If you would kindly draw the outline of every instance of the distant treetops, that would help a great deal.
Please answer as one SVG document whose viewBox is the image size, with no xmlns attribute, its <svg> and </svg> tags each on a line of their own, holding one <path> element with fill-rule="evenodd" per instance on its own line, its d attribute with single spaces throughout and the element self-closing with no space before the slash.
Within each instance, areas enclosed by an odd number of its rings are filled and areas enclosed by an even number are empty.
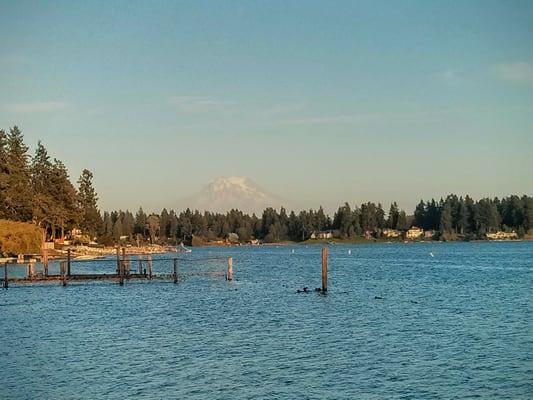
<svg viewBox="0 0 533 400">
<path fill-rule="evenodd" d="M 486 233 L 502 230 L 515 230 L 520 237 L 533 229 L 533 197 L 513 195 L 502 199 L 486 198 L 475 201 L 468 196 L 460 197 L 452 194 L 441 200 L 421 201 L 410 216 L 393 201 L 387 214 L 381 204 L 369 202 L 353 207 L 346 203 L 337 209 L 332 218 L 321 208 L 288 213 L 283 207 L 278 211 L 271 208 L 265 209 L 260 216 L 247 214 L 235 209 L 224 214 L 186 210 L 180 212 L 164 209 L 159 213 L 146 214 L 141 207 L 135 214 L 122 210 L 100 213 L 97 206 L 98 198 L 92 184 L 93 174 L 88 170 L 84 170 L 79 178 L 77 190 L 71 182 L 65 164 L 56 159 L 51 160 L 43 144 L 39 142 L 32 158 L 28 155 L 28 148 L 23 141 L 23 135 L 15 125 L 8 133 L 0 129 L 0 219 L 32 222 L 46 230 L 48 237 L 56 238 L 75 228 L 105 244 L 146 241 L 168 243 L 177 243 L 192 235 L 200 236 L 210 241 L 228 237 L 229 233 L 236 233 L 242 242 L 257 239 L 270 242 L 309 240 L 316 232 L 333 231 L 340 238 L 349 239 L 361 236 L 379 238 L 384 229 L 404 231 L 413 226 L 436 232 L 438 236 L 473 238 L 484 237 Z"/>
</svg>

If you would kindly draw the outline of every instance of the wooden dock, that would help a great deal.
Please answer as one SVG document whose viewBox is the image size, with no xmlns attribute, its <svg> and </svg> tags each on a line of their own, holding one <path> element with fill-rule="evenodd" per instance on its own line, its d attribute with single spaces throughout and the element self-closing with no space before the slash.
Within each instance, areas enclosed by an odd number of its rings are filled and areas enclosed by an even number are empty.
<svg viewBox="0 0 533 400">
<path fill-rule="evenodd" d="M 42 269 L 37 274 L 34 262 L 26 265 L 3 263 L 3 287 L 7 289 L 11 283 L 16 284 L 22 284 L 59 283 L 64 286 L 70 283 L 96 281 L 107 281 L 116 282 L 122 285 L 128 281 L 156 281 L 166 280 L 171 281 L 175 284 L 188 277 L 195 276 L 223 277 L 227 280 L 233 280 L 233 257 L 186 258 L 182 257 L 160 258 L 153 259 L 151 254 L 127 254 L 125 248 L 117 248 L 116 259 L 79 260 L 71 259 L 70 250 L 67 254 L 67 259 L 60 260 L 59 274 L 49 274 L 49 261 L 47 257 L 43 256 Z M 226 267 L 215 270 L 186 270 L 183 265 L 211 263 L 215 261 Z M 72 273 L 76 268 L 76 264 L 90 265 L 97 264 L 94 269 L 108 269 L 101 273 L 90 272 L 86 273 Z M 26 268 L 25 276 L 8 276 L 8 266 L 16 266 L 20 268 Z M 160 264 L 159 273 L 154 273 L 153 266 L 154 262 Z M 132 265 L 137 261 L 137 269 Z M 115 271 L 110 273 L 109 268 Z"/>
</svg>

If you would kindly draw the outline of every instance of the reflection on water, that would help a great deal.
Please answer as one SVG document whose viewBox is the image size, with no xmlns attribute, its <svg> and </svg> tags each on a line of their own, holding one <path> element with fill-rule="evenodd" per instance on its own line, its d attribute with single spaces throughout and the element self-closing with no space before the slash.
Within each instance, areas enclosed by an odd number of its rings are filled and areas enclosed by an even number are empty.
<svg viewBox="0 0 533 400">
<path fill-rule="evenodd" d="M 233 255 L 236 281 L 230 282 L 211 277 L 191 277 L 176 285 L 168 282 L 126 283 L 123 287 L 109 282 L 77 285 L 13 286 L 0 292 L 0 399 L 122 399 L 126 398 L 167 399 L 175 398 L 198 399 L 298 398 L 321 399 L 357 398 L 372 399 L 409 398 L 424 399 L 457 398 L 532 398 L 533 388 L 532 338 L 531 329 L 533 274 L 533 242 L 491 243 L 334 245 L 330 249 L 329 295 L 295 293 L 300 287 L 320 287 L 320 246 L 216 248 L 195 249 L 189 256 Z M 95 269 L 114 268 L 103 264 Z M 215 269 L 221 266 L 213 264 L 205 267 Z M 179 267 L 185 271 L 188 267 L 185 262 Z"/>
</svg>

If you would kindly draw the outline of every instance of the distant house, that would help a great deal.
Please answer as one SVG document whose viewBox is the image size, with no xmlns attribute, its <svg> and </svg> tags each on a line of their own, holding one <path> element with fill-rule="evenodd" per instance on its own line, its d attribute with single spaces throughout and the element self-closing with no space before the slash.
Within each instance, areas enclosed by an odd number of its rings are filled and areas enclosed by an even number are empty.
<svg viewBox="0 0 533 400">
<path fill-rule="evenodd" d="M 375 232 L 372 230 L 366 230 L 364 234 L 365 238 L 365 239 L 370 240 L 374 238 L 375 236 Z"/>
<path fill-rule="evenodd" d="M 382 230 L 382 236 L 386 238 L 397 238 L 401 236 L 401 232 L 398 230 L 386 228 Z"/>
<path fill-rule="evenodd" d="M 427 239 L 431 239 L 435 236 L 436 232 L 435 230 L 426 230 L 428 231 L 424 231 L 424 238 Z"/>
<path fill-rule="evenodd" d="M 486 235 L 487 239 L 492 240 L 506 240 L 517 239 L 518 237 L 517 233 L 514 231 L 508 232 L 498 231 L 494 233 L 487 233 Z"/>
<path fill-rule="evenodd" d="M 312 232 L 311 236 L 309 237 L 312 239 L 316 239 L 323 240 L 332 239 L 333 237 L 333 231 L 331 230 L 328 230 L 324 231 Z"/>
<path fill-rule="evenodd" d="M 318 239 L 332 239 L 333 237 L 333 232 L 330 230 L 326 231 L 322 231 L 318 232 L 318 236 L 317 234 Z"/>
<path fill-rule="evenodd" d="M 409 239 L 417 239 L 421 238 L 424 234 L 424 230 L 420 228 L 414 226 L 406 231 L 406 238 Z"/>
</svg>

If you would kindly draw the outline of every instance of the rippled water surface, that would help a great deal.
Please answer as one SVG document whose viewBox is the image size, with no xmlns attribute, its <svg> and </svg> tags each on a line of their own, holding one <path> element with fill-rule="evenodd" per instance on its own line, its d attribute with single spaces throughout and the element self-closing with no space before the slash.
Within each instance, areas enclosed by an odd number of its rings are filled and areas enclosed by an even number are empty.
<svg viewBox="0 0 533 400">
<path fill-rule="evenodd" d="M 320 285 L 320 246 L 213 248 L 196 249 L 185 257 L 194 258 L 217 255 L 233 255 L 236 281 L 227 282 L 221 277 L 190 277 L 175 285 L 170 282 L 127 282 L 123 287 L 111 282 L 67 285 L 12 286 L 7 290 L 0 290 L 0 399 L 293 399 L 449 399 L 470 398 L 493 399 L 533 399 L 533 330 L 532 326 L 533 242 L 505 243 L 461 243 L 342 245 L 330 246 L 329 295 L 295 293 L 304 286 L 314 288 Z M 211 261 L 201 268 L 224 269 L 223 262 Z M 155 270 L 171 270 L 167 262 L 154 262 Z M 194 267 L 183 261 L 179 269 L 184 272 Z M 95 269 L 107 270 L 111 264 L 103 262 Z"/>
</svg>

